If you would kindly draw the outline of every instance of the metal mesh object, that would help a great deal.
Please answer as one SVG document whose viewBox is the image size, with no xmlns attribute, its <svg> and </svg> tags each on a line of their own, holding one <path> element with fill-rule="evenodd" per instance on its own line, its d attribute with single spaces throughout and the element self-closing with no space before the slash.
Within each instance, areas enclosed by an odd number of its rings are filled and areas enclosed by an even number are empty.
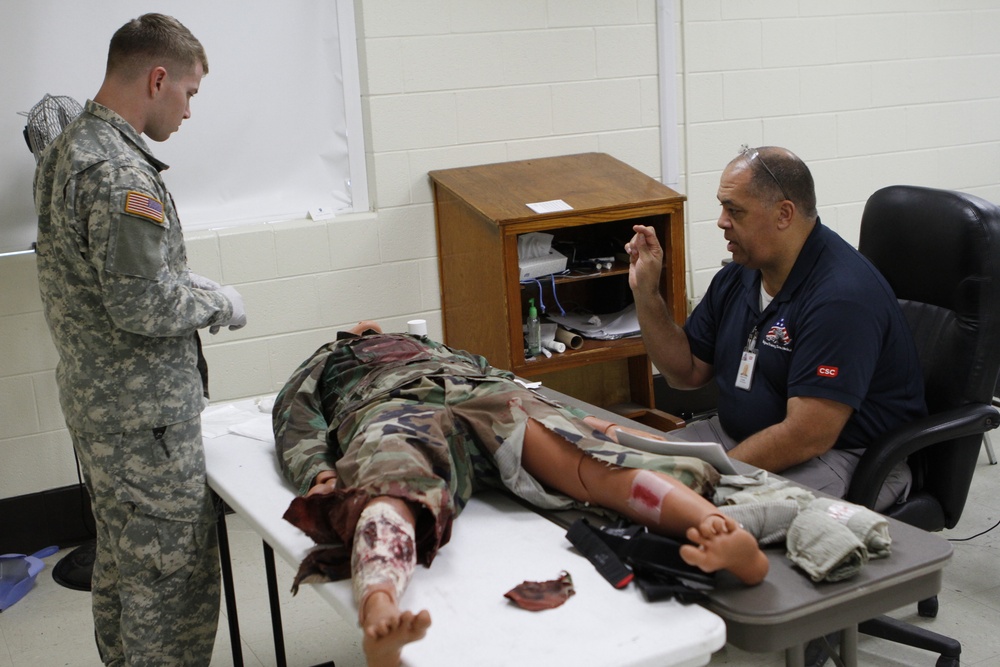
<svg viewBox="0 0 1000 667">
<path fill-rule="evenodd" d="M 60 134 L 64 127 L 82 112 L 82 106 L 71 97 L 46 95 L 27 112 L 22 114 L 28 119 L 24 129 L 24 136 L 29 148 L 38 163 L 43 149 Z"/>
</svg>

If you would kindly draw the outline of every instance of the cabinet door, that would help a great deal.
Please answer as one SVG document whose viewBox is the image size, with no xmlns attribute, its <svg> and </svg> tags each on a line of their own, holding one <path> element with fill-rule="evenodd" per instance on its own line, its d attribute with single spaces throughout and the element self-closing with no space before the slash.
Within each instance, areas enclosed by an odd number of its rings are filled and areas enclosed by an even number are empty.
<svg viewBox="0 0 1000 667">
<path fill-rule="evenodd" d="M 510 291 L 506 280 L 507 266 L 502 248 L 501 230 L 494 222 L 484 217 L 445 189 L 435 187 L 439 264 L 444 342 L 453 347 L 482 355 L 499 368 L 512 369 L 512 354 L 522 355 L 520 341 L 512 353 L 508 316 Z"/>
</svg>

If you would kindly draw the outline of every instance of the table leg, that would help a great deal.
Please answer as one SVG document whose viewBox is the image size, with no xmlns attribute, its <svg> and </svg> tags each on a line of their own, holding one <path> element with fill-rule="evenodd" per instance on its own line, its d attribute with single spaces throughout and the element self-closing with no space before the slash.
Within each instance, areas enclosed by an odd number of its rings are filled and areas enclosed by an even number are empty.
<svg viewBox="0 0 1000 667">
<path fill-rule="evenodd" d="M 800 644 L 795 646 L 790 647 L 785 650 L 785 663 L 786 667 L 804 667 L 805 663 L 805 644 Z"/>
<path fill-rule="evenodd" d="M 851 626 L 841 631 L 841 637 L 840 656 L 843 663 L 844 667 L 857 667 L 858 663 L 858 650 L 859 632 L 857 626 Z"/>
<path fill-rule="evenodd" d="M 214 498 L 217 512 L 217 531 L 220 555 L 220 564 L 222 576 L 231 646 L 234 667 L 244 667 L 233 578 L 231 558 L 226 520 L 226 505 L 216 494 Z"/>
<path fill-rule="evenodd" d="M 277 667 L 286 667 L 286 658 L 280 607 L 276 578 L 274 554 L 272 547 L 265 542 L 262 542 L 263 546 L 269 598 L 273 637 L 275 649 L 276 663 Z"/>
<path fill-rule="evenodd" d="M 277 587 L 275 564 L 273 548 L 265 542 L 262 542 L 265 560 L 265 567 L 267 578 L 269 600 L 272 623 L 272 629 L 275 647 L 276 667 L 283 667 L 287 666 L 283 633 L 283 626 L 281 617 L 280 602 Z M 313 667 L 335 667 L 334 662 L 329 661 Z"/>
</svg>

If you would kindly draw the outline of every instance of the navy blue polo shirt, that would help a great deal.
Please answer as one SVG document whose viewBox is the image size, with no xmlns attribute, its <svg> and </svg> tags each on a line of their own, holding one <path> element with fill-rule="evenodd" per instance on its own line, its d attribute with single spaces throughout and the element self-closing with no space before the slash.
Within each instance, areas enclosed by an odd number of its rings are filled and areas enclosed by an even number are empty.
<svg viewBox="0 0 1000 667">
<path fill-rule="evenodd" d="M 760 272 L 731 262 L 715 275 L 706 294 L 684 325 L 693 354 L 713 366 L 719 390 L 719 418 L 723 429 L 738 442 L 785 419 L 787 399 L 795 396 L 827 398 L 850 406 L 854 410 L 838 441 L 837 448 L 861 448 L 887 430 L 926 414 L 922 377 L 912 335 L 892 290 L 875 267 L 846 241 L 817 221 L 781 290 L 762 313 L 760 309 Z M 736 381 L 743 350 L 756 332 L 757 359 L 750 389 L 737 388 Z"/>
</svg>

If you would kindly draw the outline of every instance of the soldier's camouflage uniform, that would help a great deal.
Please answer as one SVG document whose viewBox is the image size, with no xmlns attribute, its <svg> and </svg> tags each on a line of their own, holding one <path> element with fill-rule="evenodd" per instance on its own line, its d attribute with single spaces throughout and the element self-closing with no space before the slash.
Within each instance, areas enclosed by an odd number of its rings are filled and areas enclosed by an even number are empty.
<svg viewBox="0 0 1000 667">
<path fill-rule="evenodd" d="M 155 159 L 138 133 L 118 114 L 89 100 L 84 111 L 46 150 L 35 174 L 35 199 L 39 222 L 37 249 L 39 282 L 45 314 L 59 357 L 57 377 L 62 409 L 81 463 L 98 526 L 97 555 L 92 581 L 94 618 L 98 647 L 107 665 L 208 665 L 217 626 L 219 598 L 218 554 L 200 434 L 203 387 L 198 368 L 197 328 L 229 321 L 233 308 L 224 295 L 191 287 L 181 227 L 172 200 L 159 174 L 167 166 Z"/>
<path fill-rule="evenodd" d="M 273 411 L 276 450 L 284 476 L 304 494 L 320 471 L 336 469 L 339 478 L 331 498 L 337 509 L 324 509 L 324 519 L 343 544 L 350 546 L 358 516 L 369 498 L 381 495 L 395 496 L 423 506 L 415 527 L 419 562 L 429 565 L 437 550 L 449 540 L 451 524 L 475 491 L 487 488 L 507 488 L 539 508 L 560 509 L 577 506 L 576 501 L 545 489 L 519 466 L 526 422 L 530 416 L 596 458 L 625 467 L 654 469 L 670 474 L 700 493 L 709 493 L 719 478 L 714 468 L 697 459 L 653 455 L 620 446 L 582 422 L 585 415 L 515 384 L 512 373 L 491 367 L 484 358 L 421 337 L 404 334 L 366 334 L 362 336 L 341 333 L 337 340 L 320 348 L 296 370 L 277 397 Z M 349 550 L 331 550 L 323 556 L 323 567 L 310 573 L 308 561 L 297 577 L 349 577 L 349 568 L 338 559 L 351 557 Z"/>
</svg>

